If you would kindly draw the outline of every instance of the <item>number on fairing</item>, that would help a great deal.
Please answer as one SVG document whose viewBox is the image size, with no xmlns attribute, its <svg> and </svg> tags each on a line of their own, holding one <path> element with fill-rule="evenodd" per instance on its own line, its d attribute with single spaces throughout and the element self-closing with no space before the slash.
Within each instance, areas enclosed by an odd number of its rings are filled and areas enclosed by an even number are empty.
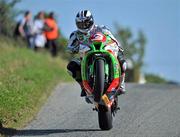
<svg viewBox="0 0 180 137">
<path fill-rule="evenodd" d="M 103 35 L 97 33 L 97 34 L 94 35 L 94 38 L 90 39 L 93 41 L 101 41 L 103 39 Z"/>
</svg>

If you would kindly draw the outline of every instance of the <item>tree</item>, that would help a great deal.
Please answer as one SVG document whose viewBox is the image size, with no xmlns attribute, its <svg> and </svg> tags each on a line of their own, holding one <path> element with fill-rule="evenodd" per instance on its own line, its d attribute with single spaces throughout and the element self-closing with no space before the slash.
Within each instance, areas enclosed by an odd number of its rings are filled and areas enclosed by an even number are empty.
<svg viewBox="0 0 180 137">
<path fill-rule="evenodd" d="M 129 28 L 125 28 L 120 26 L 116 24 L 116 26 L 115 26 L 117 31 L 116 34 L 117 38 L 119 38 L 124 48 L 124 52 L 127 59 L 131 60 L 134 68 L 134 79 L 133 81 L 137 82 L 139 80 L 140 76 L 140 71 L 143 65 L 144 65 L 144 61 L 145 49 L 146 41 L 147 41 L 145 36 L 142 30 L 139 30 L 137 34 L 137 38 L 134 38 L 133 35 L 132 30 Z"/>
<path fill-rule="evenodd" d="M 20 12 L 21 11 L 17 11 L 15 8 L 15 5 L 19 2 L 21 1 L 19 0 L 0 0 L 0 34 L 2 34 L 8 36 L 12 36 L 13 32 L 11 31 L 14 30 L 14 25 L 16 24 L 15 19 L 15 18 Z"/>
</svg>

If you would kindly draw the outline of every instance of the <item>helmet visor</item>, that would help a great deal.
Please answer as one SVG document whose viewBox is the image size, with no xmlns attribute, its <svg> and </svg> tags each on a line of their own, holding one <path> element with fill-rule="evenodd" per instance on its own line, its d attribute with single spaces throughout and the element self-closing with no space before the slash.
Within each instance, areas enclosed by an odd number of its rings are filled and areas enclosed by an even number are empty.
<svg viewBox="0 0 180 137">
<path fill-rule="evenodd" d="M 78 28 L 84 30 L 82 29 L 87 29 L 91 28 L 93 24 L 93 20 L 87 20 L 83 21 L 77 21 L 76 24 Z"/>
</svg>

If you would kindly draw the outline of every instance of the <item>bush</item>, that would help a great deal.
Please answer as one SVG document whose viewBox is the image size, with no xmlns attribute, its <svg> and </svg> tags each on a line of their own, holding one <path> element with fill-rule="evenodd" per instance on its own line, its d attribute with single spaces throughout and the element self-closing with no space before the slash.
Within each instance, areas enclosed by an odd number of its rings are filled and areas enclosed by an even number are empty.
<svg viewBox="0 0 180 137">
<path fill-rule="evenodd" d="M 146 73 L 145 78 L 148 84 L 149 83 L 167 83 L 167 80 L 157 75 L 153 74 L 147 74 Z"/>
</svg>

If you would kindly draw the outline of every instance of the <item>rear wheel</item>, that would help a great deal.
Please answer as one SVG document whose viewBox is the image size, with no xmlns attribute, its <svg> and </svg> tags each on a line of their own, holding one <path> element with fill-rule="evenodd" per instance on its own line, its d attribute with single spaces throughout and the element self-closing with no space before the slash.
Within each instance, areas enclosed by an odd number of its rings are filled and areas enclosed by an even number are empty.
<svg viewBox="0 0 180 137">
<path fill-rule="evenodd" d="M 99 127 L 103 130 L 109 130 L 113 127 L 112 122 L 113 121 L 111 109 L 107 108 L 106 106 L 100 105 L 99 106 L 98 116 L 99 120 Z"/>
<path fill-rule="evenodd" d="M 95 70 L 95 76 L 96 74 L 95 83 L 95 87 L 94 98 L 95 96 L 94 100 L 97 102 L 99 102 L 104 92 L 104 81 L 105 77 L 104 66 L 104 60 L 102 59 L 98 59 L 97 61 L 96 59 Z M 103 130 L 109 130 L 113 127 L 112 124 L 112 114 L 111 109 L 110 109 L 103 105 L 99 105 L 98 117 L 99 123 L 99 127 Z"/>
</svg>

